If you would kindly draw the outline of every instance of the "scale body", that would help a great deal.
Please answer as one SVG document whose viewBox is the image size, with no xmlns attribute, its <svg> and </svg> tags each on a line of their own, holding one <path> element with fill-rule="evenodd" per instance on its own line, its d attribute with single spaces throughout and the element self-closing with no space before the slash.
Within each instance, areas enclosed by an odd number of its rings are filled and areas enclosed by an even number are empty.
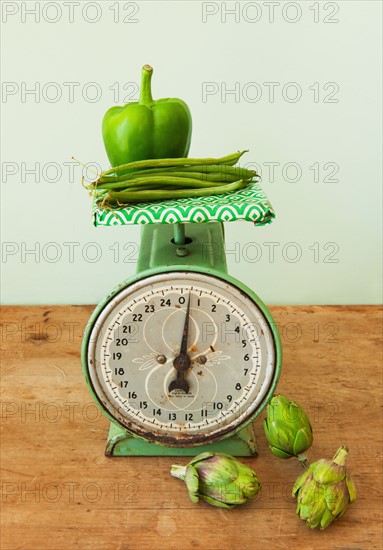
<svg viewBox="0 0 383 550">
<path fill-rule="evenodd" d="M 282 352 L 278 330 L 268 309 L 253 291 L 228 274 L 224 250 L 224 231 L 222 222 L 192 224 L 149 224 L 142 227 L 140 249 L 136 275 L 118 286 L 94 311 L 85 331 L 82 349 L 83 372 L 91 395 L 111 423 L 105 452 L 107 456 L 193 456 L 206 451 L 222 452 L 236 456 L 255 456 L 257 452 L 252 423 L 273 396 L 280 373 Z M 179 364 L 181 339 L 185 333 L 188 318 L 187 345 L 188 368 Z"/>
</svg>

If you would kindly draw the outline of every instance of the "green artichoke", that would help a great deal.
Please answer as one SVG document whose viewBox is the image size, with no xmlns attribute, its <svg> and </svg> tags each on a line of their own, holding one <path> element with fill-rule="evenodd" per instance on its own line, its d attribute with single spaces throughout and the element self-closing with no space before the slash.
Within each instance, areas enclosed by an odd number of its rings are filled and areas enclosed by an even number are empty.
<svg viewBox="0 0 383 550">
<path fill-rule="evenodd" d="M 293 457 L 297 457 L 306 451 L 311 445 L 313 441 L 313 435 L 310 421 L 305 411 L 296 403 L 291 401 L 282 395 L 275 395 L 271 400 L 267 407 L 267 416 L 264 422 L 264 430 L 267 438 L 270 444 L 269 447 L 274 455 L 286 459 Z"/>
<path fill-rule="evenodd" d="M 356 500 L 356 491 L 355 486 L 345 467 L 345 462 L 348 452 L 347 447 L 341 446 L 335 455 L 332 460 L 321 459 L 311 464 L 303 474 L 299 476 L 294 485 L 292 495 L 297 498 L 297 513 L 300 518 L 305 521 L 308 527 L 313 528 L 325 529 L 336 519 L 343 515 L 349 504 Z"/>
<path fill-rule="evenodd" d="M 171 469 L 171 475 L 185 481 L 191 501 L 196 503 L 201 498 L 213 506 L 224 508 L 232 508 L 239 504 L 245 503 L 246 501 L 255 497 L 260 490 L 261 486 L 256 473 L 250 468 L 231 456 L 220 453 L 205 452 L 200 454 L 194 458 L 185 466 L 173 465 Z"/>
</svg>

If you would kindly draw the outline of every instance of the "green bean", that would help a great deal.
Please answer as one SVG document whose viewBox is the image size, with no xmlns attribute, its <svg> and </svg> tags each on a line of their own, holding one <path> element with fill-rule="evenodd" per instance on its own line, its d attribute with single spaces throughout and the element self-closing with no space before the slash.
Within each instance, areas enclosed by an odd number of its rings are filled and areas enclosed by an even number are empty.
<svg viewBox="0 0 383 550">
<path fill-rule="evenodd" d="M 184 172 L 198 172 L 202 174 L 220 174 L 233 176 L 236 179 L 250 179 L 256 176 L 258 174 L 253 170 L 249 170 L 245 168 L 226 165 L 197 165 L 193 166 L 169 167 L 140 170 L 128 173 L 124 173 L 119 176 L 113 175 L 101 176 L 97 181 L 92 182 L 91 186 L 96 187 L 104 183 L 113 183 L 132 179 L 149 175 L 162 175 L 167 174 L 171 175 L 175 172 L 181 171 Z"/>
<path fill-rule="evenodd" d="M 116 189 L 100 189 L 100 191 L 94 191 L 93 193 L 95 197 L 101 196 L 105 196 L 108 192 L 115 193 L 121 192 L 146 191 L 154 190 L 155 191 L 159 191 L 163 190 L 165 191 L 172 190 L 176 190 L 184 187 L 179 185 L 169 184 L 161 184 L 161 188 L 156 184 L 151 184 L 145 187 L 139 186 L 134 186 L 124 187 Z M 195 184 L 188 185 L 187 188 L 191 190 L 196 189 L 216 188 L 220 188 L 225 184 L 220 184 L 216 182 L 212 182 L 208 187 L 200 187 L 199 185 Z"/>
<path fill-rule="evenodd" d="M 247 150 L 235 153 L 219 158 L 179 158 L 153 159 L 141 160 L 118 166 L 105 171 L 101 175 L 101 177 L 107 175 L 121 172 L 123 170 L 134 170 L 142 168 L 163 167 L 170 167 L 188 165 L 188 166 L 197 165 L 206 165 L 219 164 L 232 165 L 236 164 L 241 157 Z"/>
<path fill-rule="evenodd" d="M 162 174 L 158 176 L 154 175 L 138 178 L 132 178 L 111 183 L 101 183 L 97 185 L 96 189 L 122 189 L 134 186 L 142 185 L 143 188 L 150 184 L 155 183 L 161 185 L 166 185 L 167 183 L 174 184 L 176 179 L 182 179 L 182 185 L 193 180 L 197 180 L 201 183 L 199 185 L 193 181 L 193 187 L 204 187 L 204 183 L 213 186 L 231 182 L 238 181 L 238 175 L 213 173 L 210 174 L 197 172 L 172 172 L 168 175 Z M 95 187 L 89 186 L 89 189 L 95 189 Z M 252 178 L 245 177 L 244 179 L 248 180 Z"/>
<path fill-rule="evenodd" d="M 153 176 L 151 177 L 143 178 L 139 179 L 122 181 L 117 183 L 100 185 L 96 190 L 110 190 L 114 191 L 129 190 L 133 187 L 138 188 L 142 190 L 155 188 L 159 190 L 163 187 L 167 188 L 170 186 L 176 188 L 201 188 L 218 187 L 226 184 L 220 180 L 216 182 L 212 181 L 203 181 L 199 179 L 187 177 L 161 176 Z"/>
<path fill-rule="evenodd" d="M 248 184 L 242 180 L 240 180 L 235 182 L 217 187 L 211 187 L 203 189 L 150 190 L 140 191 L 134 191 L 126 190 L 118 192 L 108 192 L 103 199 L 98 201 L 98 205 L 102 208 L 106 208 L 110 206 L 121 206 L 132 203 L 169 199 L 186 198 L 198 197 L 202 196 L 222 194 L 235 191 L 242 188 Z"/>
<path fill-rule="evenodd" d="M 182 171 L 194 171 L 202 173 L 215 174 L 215 173 L 226 174 L 234 175 L 238 177 L 244 177 L 249 179 L 257 175 L 256 171 L 245 168 L 244 167 L 227 165 L 197 165 L 188 167 L 189 166 L 182 167 Z M 171 167 L 170 170 L 174 170 Z"/>
</svg>

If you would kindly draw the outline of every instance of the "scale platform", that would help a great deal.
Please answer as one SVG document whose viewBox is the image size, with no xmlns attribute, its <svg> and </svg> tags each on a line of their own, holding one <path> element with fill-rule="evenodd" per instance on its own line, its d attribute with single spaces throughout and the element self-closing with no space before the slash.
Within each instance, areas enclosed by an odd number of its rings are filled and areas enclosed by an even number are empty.
<svg viewBox="0 0 383 550">
<path fill-rule="evenodd" d="M 93 210 L 94 226 L 108 226 L 129 225 L 195 223 L 245 221 L 253 222 L 257 226 L 269 224 L 275 216 L 273 208 L 258 182 L 251 182 L 248 186 L 238 191 L 220 195 L 141 203 L 111 210 L 99 210 L 96 205 Z"/>
</svg>

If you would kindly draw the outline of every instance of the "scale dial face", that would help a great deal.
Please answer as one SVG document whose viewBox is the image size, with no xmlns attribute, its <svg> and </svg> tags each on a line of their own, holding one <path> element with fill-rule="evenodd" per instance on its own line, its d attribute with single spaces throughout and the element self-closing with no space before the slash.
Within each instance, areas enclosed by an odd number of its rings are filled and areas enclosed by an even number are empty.
<svg viewBox="0 0 383 550">
<path fill-rule="evenodd" d="M 110 300 L 98 315 L 89 336 L 87 366 L 89 381 L 102 406 L 116 422 L 131 432 L 150 440 L 172 446 L 191 446 L 211 442 L 238 429 L 255 414 L 262 405 L 276 377 L 276 348 L 272 330 L 260 306 L 239 288 L 221 278 L 203 273 L 178 271 L 149 276 L 125 287 Z"/>
</svg>

